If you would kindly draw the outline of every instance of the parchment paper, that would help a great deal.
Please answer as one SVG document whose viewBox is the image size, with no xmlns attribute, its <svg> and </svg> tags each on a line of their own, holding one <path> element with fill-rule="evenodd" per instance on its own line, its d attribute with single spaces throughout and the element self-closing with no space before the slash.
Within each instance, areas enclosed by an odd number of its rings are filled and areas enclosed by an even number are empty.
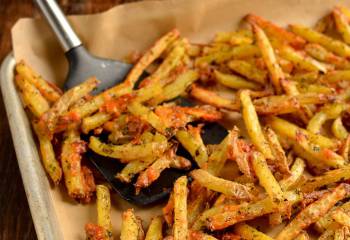
<svg viewBox="0 0 350 240">
<path fill-rule="evenodd" d="M 115 7 L 101 14 L 78 16 L 73 16 L 69 18 L 74 28 L 87 48 L 94 54 L 98 56 L 116 59 L 121 59 L 134 50 L 144 51 L 159 37 L 164 33 L 175 27 L 179 29 L 183 36 L 187 37 L 194 42 L 206 42 L 212 38 L 217 31 L 228 31 L 234 29 L 243 17 L 248 13 L 252 12 L 282 25 L 289 23 L 299 23 L 311 26 L 322 16 L 329 12 L 335 4 L 342 4 L 349 7 L 350 1 L 324 0 L 169 0 L 165 1 L 151 1 L 127 4 Z M 12 29 L 13 47 L 16 60 L 23 59 L 46 79 L 61 85 L 64 81 L 67 68 L 67 64 L 62 51 L 51 31 L 44 21 L 30 19 L 20 19 Z M 66 195 L 64 189 L 50 189 L 54 204 L 64 237 L 69 240 L 76 239 L 84 239 L 84 224 L 88 222 L 96 222 L 95 204 L 80 205 L 69 199 Z M 113 209 L 112 216 L 115 233 L 119 233 L 121 223 L 120 212 L 132 206 L 120 200 L 118 196 L 113 196 Z M 137 214 L 145 220 L 146 226 L 150 216 L 160 214 L 159 205 L 151 208 L 141 209 L 134 207 Z"/>
</svg>

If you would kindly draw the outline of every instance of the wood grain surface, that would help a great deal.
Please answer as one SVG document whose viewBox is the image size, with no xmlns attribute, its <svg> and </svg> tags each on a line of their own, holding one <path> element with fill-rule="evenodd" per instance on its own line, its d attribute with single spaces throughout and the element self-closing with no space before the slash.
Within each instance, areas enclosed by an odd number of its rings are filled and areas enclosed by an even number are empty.
<svg viewBox="0 0 350 240">
<path fill-rule="evenodd" d="M 3 101 L 1 97 L 0 102 L 0 180 L 0 240 L 26 240 L 37 239 L 22 182 L 18 167 L 5 110 Z M 0 62 L 11 50 L 11 40 L 10 31 L 12 26 L 19 18 L 28 17 L 37 17 L 40 15 L 31 0 L 0 0 Z M 130 2 L 138 0 L 57 0 L 66 14 L 75 14 L 94 13 L 103 11 L 115 5 Z"/>
</svg>

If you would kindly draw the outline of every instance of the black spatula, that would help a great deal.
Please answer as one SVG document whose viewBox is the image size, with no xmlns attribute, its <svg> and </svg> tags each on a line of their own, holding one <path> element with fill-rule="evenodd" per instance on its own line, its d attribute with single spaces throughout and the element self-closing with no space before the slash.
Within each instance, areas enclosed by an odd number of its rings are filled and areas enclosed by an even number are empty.
<svg viewBox="0 0 350 240">
<path fill-rule="evenodd" d="M 69 64 L 69 70 L 66 81 L 64 85 L 65 90 L 73 87 L 85 81 L 88 77 L 95 76 L 102 82 L 93 93 L 98 93 L 123 81 L 126 75 L 133 65 L 114 60 L 98 58 L 92 55 L 85 49 L 77 35 L 75 33 L 57 4 L 54 0 L 35 0 L 35 1 L 50 25 L 58 39 L 64 51 Z M 113 176 L 123 168 L 123 165 L 114 159 L 105 158 L 88 150 L 87 156 L 120 196 L 126 200 L 139 205 L 147 205 L 164 199 L 169 193 L 174 181 L 180 176 L 186 174 L 186 171 L 172 169 L 168 169 L 163 172 L 158 180 L 146 189 L 144 189 L 136 196 L 133 184 L 126 184 L 120 182 Z M 219 143 L 227 134 L 226 129 L 217 124 L 210 124 L 205 127 L 202 136 L 206 144 L 210 144 Z M 178 153 L 180 155 L 190 156 L 184 149 L 179 148 Z M 186 105 L 184 101 L 180 105 Z M 187 104 L 192 104 L 188 101 Z"/>
</svg>

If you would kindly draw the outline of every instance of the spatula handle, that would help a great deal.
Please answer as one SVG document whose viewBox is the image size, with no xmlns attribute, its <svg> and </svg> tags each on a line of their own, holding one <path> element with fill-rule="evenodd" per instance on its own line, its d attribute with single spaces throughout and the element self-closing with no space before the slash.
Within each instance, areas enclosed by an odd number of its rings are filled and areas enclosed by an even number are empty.
<svg viewBox="0 0 350 240">
<path fill-rule="evenodd" d="M 55 0 L 34 0 L 46 19 L 53 30 L 63 48 L 65 52 L 82 44 L 80 40 L 70 25 L 62 11 L 58 5 Z"/>
</svg>

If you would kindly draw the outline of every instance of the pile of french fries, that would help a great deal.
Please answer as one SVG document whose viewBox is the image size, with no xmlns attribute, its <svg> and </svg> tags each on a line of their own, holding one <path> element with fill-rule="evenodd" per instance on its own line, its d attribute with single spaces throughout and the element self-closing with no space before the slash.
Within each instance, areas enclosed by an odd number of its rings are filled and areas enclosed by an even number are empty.
<svg viewBox="0 0 350 240">
<path fill-rule="evenodd" d="M 350 64 L 350 11 L 341 6 L 336 6 L 331 13 L 319 20 L 314 28 L 291 24 L 287 30 L 253 14 L 247 15 L 238 31 L 218 33 L 210 44 L 192 44 L 175 30 L 166 34 L 138 59 L 124 82 L 96 96 L 89 95 L 99 82 L 94 77 L 64 93 L 58 88 L 47 82 L 22 61 L 17 64 L 15 80 L 24 104 L 30 111 L 33 128 L 38 138 L 43 165 L 52 181 L 58 185 L 63 178 L 69 196 L 83 202 L 89 202 L 96 191 L 98 224 L 86 224 L 86 236 L 92 240 L 113 239 L 110 211 L 110 194 L 108 186 L 101 184 L 96 186 L 92 172 L 82 159 L 87 148 L 101 155 L 117 159 L 126 165 L 116 176 L 121 182 L 134 183 L 137 192 L 151 185 L 166 168 L 188 169 L 194 164 L 196 169 L 190 172 L 190 180 L 185 175 L 177 180 L 162 215 L 154 217 L 145 234 L 141 221 L 131 208 L 124 213 L 120 240 L 187 240 L 240 239 L 255 240 L 330 239 L 341 240 L 350 239 L 350 167 L 349 160 L 350 138 L 349 132 Z M 201 127 L 207 122 L 232 122 L 232 112 L 238 113 L 239 119 L 220 144 L 205 145 L 201 137 Z M 179 97 L 193 98 L 199 104 L 194 107 L 178 106 L 174 100 Z M 182 145 L 192 157 L 193 161 L 177 155 L 177 145 Z M 136 83 L 144 70 L 151 74 L 136 87 Z M 81 140 L 81 134 L 93 133 L 88 142 Z M 108 142 L 102 142 L 98 136 L 103 133 L 108 133 Z M 269 223 L 261 227 L 258 219 L 265 219 Z M 272 238 L 270 232 L 279 229 Z"/>
</svg>

